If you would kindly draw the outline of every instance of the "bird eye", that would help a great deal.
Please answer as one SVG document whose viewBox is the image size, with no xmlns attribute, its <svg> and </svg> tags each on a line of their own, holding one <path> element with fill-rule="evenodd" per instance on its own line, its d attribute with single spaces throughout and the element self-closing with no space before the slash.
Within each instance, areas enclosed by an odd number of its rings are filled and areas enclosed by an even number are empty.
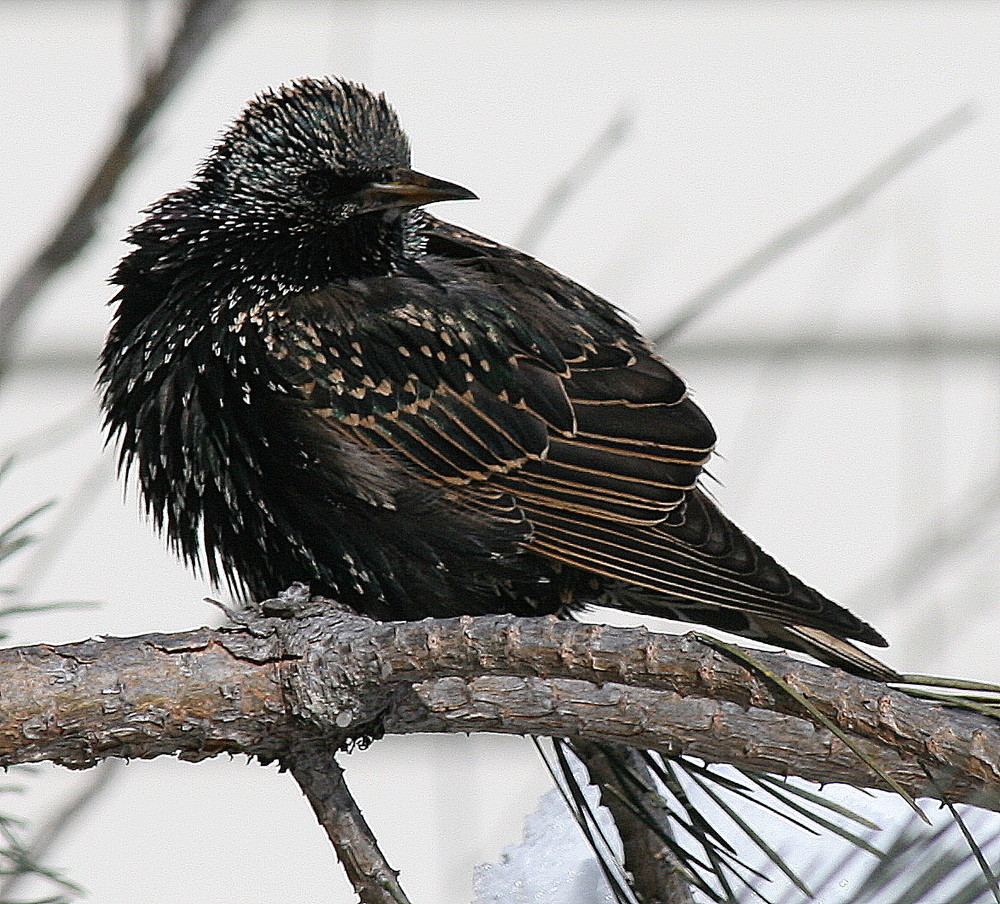
<svg viewBox="0 0 1000 904">
<path fill-rule="evenodd" d="M 318 172 L 310 172 L 305 174 L 301 177 L 300 184 L 303 191 L 310 195 L 319 197 L 328 194 L 330 187 L 330 182 L 325 174 Z"/>
</svg>

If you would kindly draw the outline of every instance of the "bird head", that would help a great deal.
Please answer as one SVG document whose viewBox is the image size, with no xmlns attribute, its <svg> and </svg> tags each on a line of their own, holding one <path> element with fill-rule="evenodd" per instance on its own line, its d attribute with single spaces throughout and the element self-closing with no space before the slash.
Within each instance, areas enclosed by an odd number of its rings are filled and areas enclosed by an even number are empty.
<svg viewBox="0 0 1000 904">
<path fill-rule="evenodd" d="M 199 172 L 195 188 L 209 201 L 220 220 L 232 224 L 249 240 L 271 234 L 278 238 L 308 241 L 310 237 L 326 237 L 347 223 L 357 228 L 361 220 L 375 226 L 384 221 L 399 220 L 399 213 L 434 201 L 476 198 L 473 193 L 457 185 L 417 173 L 409 168 L 409 144 L 394 112 L 382 95 L 376 95 L 359 85 L 343 80 L 303 79 L 259 95 L 225 135 Z"/>
</svg>

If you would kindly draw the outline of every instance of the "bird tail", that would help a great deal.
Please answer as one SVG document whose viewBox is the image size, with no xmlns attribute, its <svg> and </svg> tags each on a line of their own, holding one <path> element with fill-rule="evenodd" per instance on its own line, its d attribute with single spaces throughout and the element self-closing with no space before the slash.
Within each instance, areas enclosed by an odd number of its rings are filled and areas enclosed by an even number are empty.
<svg viewBox="0 0 1000 904">
<path fill-rule="evenodd" d="M 765 640 L 788 649 L 803 652 L 826 664 L 834 666 L 859 676 L 882 682 L 897 682 L 902 680 L 899 674 L 876 658 L 849 641 L 835 636 L 821 629 L 807 626 L 767 623 Z"/>
<path fill-rule="evenodd" d="M 881 682 L 899 682 L 902 676 L 850 640 L 818 627 L 784 623 L 772 618 L 740 612 L 731 612 L 723 607 L 700 607 L 689 603 L 677 604 L 662 595 L 634 588 L 627 593 L 615 595 L 614 607 L 641 615 L 672 619 L 700 624 L 800 653 L 804 653 L 825 664 L 833 666 L 858 676 Z M 865 630 L 866 642 L 886 643 L 870 627 L 859 621 Z"/>
</svg>

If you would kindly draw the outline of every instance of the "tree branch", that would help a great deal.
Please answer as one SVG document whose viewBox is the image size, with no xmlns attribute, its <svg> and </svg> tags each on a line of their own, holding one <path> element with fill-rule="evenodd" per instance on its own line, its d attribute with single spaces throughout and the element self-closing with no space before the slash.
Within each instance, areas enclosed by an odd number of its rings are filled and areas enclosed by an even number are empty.
<svg viewBox="0 0 1000 904">
<path fill-rule="evenodd" d="M 749 772 L 799 775 L 812 781 L 884 788 L 883 781 L 834 735 L 810 719 L 790 697 L 692 636 L 679 637 L 553 620 L 494 616 L 379 624 L 320 602 L 306 613 L 284 618 L 248 616 L 228 628 L 0 650 L 0 765 L 48 760 L 73 768 L 89 767 L 106 756 L 145 758 L 171 753 L 192 761 L 224 752 L 250 754 L 267 761 L 283 757 L 304 734 L 322 734 L 332 750 L 347 739 L 388 733 L 487 731 L 594 739 L 734 764 Z M 909 793 L 1000 809 L 1000 725 L 986 716 L 936 705 L 879 684 L 784 656 L 754 651 L 755 657 L 805 695 Z"/>
<path fill-rule="evenodd" d="M 104 209 L 133 161 L 148 126 L 237 7 L 239 0 L 186 0 L 176 29 L 159 62 L 148 69 L 135 96 L 122 116 L 120 127 L 62 220 L 30 260 L 17 272 L 0 298 L 0 379 L 7 372 L 16 345 L 22 320 L 45 286 L 57 272 L 74 260 L 95 235 Z"/>
<path fill-rule="evenodd" d="M 658 347 L 669 343 L 692 322 L 738 288 L 751 280 L 789 252 L 862 207 L 887 184 L 930 152 L 972 123 L 977 113 L 974 103 L 965 103 L 954 109 L 895 150 L 840 194 L 809 214 L 782 230 L 682 304 L 671 315 L 667 323 L 653 333 L 652 342 Z"/>
<path fill-rule="evenodd" d="M 325 830 L 362 904 L 410 904 L 398 881 L 398 873 L 389 866 L 357 804 L 347 787 L 343 772 L 329 747 L 311 740 L 304 739 L 297 743 L 285 758 L 285 763 L 312 806 L 318 820 Z"/>
</svg>

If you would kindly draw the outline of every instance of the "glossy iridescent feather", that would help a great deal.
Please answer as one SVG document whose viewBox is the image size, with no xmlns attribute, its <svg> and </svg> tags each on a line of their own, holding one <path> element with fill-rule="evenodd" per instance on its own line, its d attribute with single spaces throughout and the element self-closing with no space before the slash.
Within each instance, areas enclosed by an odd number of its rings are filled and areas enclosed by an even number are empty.
<svg viewBox="0 0 1000 904">
<path fill-rule="evenodd" d="M 116 318 L 102 358 L 101 378 L 108 430 L 118 443 L 123 467 L 135 472 L 147 510 L 181 555 L 251 597 L 273 596 L 297 580 L 377 618 L 400 619 L 494 612 L 544 615 L 596 604 L 698 622 L 778 643 L 880 678 L 892 674 L 846 641 L 885 644 L 875 630 L 794 577 L 723 516 L 697 482 L 715 442 L 715 432 L 678 377 L 610 304 L 530 257 L 433 218 L 418 204 L 467 191 L 411 173 L 407 141 L 386 101 L 349 82 L 305 80 L 258 98 L 223 139 L 190 185 L 159 202 L 129 237 L 134 247 L 117 270 Z"/>
</svg>

